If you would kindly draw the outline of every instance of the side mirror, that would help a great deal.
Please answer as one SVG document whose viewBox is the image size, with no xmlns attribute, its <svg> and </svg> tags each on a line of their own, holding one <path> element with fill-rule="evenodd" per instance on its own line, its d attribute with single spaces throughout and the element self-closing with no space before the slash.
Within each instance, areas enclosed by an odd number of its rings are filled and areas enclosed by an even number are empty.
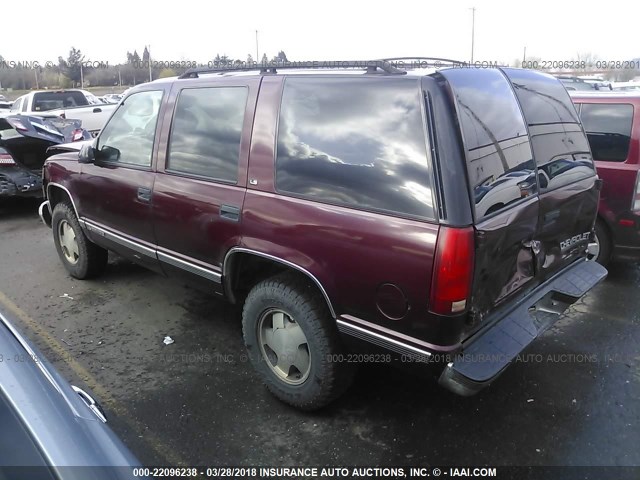
<svg viewBox="0 0 640 480">
<path fill-rule="evenodd" d="M 120 158 L 121 153 L 119 149 L 109 146 L 103 146 L 100 150 L 96 152 L 97 157 L 100 161 L 107 162 L 118 162 Z"/>
<path fill-rule="evenodd" d="M 88 144 L 87 145 L 83 145 L 79 153 L 78 160 L 79 163 L 83 163 L 87 164 L 95 162 L 96 157 L 95 153 L 96 153 L 95 149 L 92 145 Z"/>
</svg>

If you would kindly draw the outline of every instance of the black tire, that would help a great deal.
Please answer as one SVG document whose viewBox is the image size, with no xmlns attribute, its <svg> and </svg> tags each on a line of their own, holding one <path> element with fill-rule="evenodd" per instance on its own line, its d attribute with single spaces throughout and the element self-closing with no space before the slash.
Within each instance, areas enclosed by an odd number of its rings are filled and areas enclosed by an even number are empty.
<svg viewBox="0 0 640 480">
<path fill-rule="evenodd" d="M 325 302 L 314 285 L 309 281 L 295 274 L 286 273 L 274 276 L 255 285 L 246 298 L 243 310 L 243 335 L 251 362 L 270 392 L 284 402 L 301 410 L 310 411 L 321 408 L 337 398 L 350 386 L 355 369 L 352 364 L 338 361 L 344 351 L 335 322 L 332 318 Z M 306 378 L 300 373 L 301 383 L 293 385 L 281 378 L 272 365 L 274 357 L 268 357 L 266 346 L 261 346 L 259 328 L 266 320 L 260 320 L 275 311 L 282 312 L 293 321 L 288 325 L 300 326 L 307 342 L 303 348 L 307 353 L 310 360 Z"/>
<path fill-rule="evenodd" d="M 52 228 L 55 246 L 59 256 L 64 266 L 70 275 L 78 279 L 87 279 L 97 276 L 103 272 L 107 264 L 108 258 L 108 251 L 91 242 L 85 235 L 81 228 L 73 209 L 68 203 L 58 203 L 53 210 L 52 219 Z M 75 236 L 75 241 L 77 245 L 77 254 L 70 255 L 68 249 L 66 254 L 63 247 L 64 240 L 61 240 L 61 224 L 67 225 L 72 229 Z M 76 262 L 71 261 L 67 256 L 72 256 Z"/>
<path fill-rule="evenodd" d="M 611 260 L 612 246 L 612 240 L 608 229 L 601 219 L 597 218 L 595 225 L 595 234 L 600 247 L 598 255 L 593 259 L 602 265 L 607 266 Z"/>
</svg>

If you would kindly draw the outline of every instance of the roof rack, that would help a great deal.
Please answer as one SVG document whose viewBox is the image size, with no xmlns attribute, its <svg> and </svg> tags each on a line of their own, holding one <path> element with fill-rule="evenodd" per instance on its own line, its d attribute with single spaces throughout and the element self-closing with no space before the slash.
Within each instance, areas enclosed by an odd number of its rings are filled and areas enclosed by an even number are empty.
<svg viewBox="0 0 640 480">
<path fill-rule="evenodd" d="M 421 57 L 417 56 L 415 57 L 396 57 L 380 59 L 380 61 L 392 63 L 400 63 L 408 67 L 417 66 L 425 68 L 435 68 L 457 65 L 467 65 L 469 62 L 437 57 Z M 393 65 L 397 68 L 399 66 Z"/>
<path fill-rule="evenodd" d="M 386 60 L 363 60 L 359 61 L 295 61 L 279 62 L 264 64 L 258 63 L 251 65 L 242 64 L 237 66 L 219 67 L 210 67 L 206 66 L 190 68 L 184 73 L 178 77 L 179 79 L 198 78 L 199 74 L 221 73 L 247 71 L 254 71 L 258 70 L 260 74 L 271 73 L 277 73 L 277 70 L 288 69 L 365 69 L 367 73 L 406 74 L 405 70 L 394 66 Z"/>
</svg>

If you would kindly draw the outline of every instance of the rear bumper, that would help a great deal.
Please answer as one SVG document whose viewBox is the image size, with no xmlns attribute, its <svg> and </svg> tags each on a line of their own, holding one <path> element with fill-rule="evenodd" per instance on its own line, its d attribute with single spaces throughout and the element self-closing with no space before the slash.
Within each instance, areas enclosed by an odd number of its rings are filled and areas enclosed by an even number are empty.
<svg viewBox="0 0 640 480">
<path fill-rule="evenodd" d="M 0 197 L 27 196 L 42 196 L 42 178 L 39 176 L 25 169 L 14 167 L 0 170 Z"/>
<path fill-rule="evenodd" d="M 540 335 L 558 320 L 566 308 L 576 301 L 607 276 L 607 270 L 596 262 L 578 261 L 534 290 L 499 319 L 492 322 L 464 343 L 462 351 L 444 369 L 438 381 L 441 385 L 455 393 L 465 396 L 470 396 L 492 383 L 520 353 Z"/>
</svg>

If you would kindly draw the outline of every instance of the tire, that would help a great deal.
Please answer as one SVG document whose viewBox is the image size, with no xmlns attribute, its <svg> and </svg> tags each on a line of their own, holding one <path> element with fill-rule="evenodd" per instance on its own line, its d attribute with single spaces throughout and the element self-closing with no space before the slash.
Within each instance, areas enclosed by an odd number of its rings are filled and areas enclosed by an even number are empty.
<svg viewBox="0 0 640 480">
<path fill-rule="evenodd" d="M 593 260 L 604 266 L 608 265 L 611 259 L 612 247 L 612 240 L 608 230 L 602 220 L 597 219 L 595 225 L 595 242 L 590 243 L 588 249 L 588 259 Z"/>
<path fill-rule="evenodd" d="M 303 411 L 312 411 L 325 406 L 338 397 L 350 386 L 354 372 L 353 365 L 335 360 L 343 351 L 337 328 L 322 297 L 311 282 L 294 274 L 284 273 L 267 279 L 255 285 L 246 298 L 243 310 L 243 335 L 251 362 L 270 392 L 282 401 Z M 277 356 L 278 346 L 285 354 Z M 290 331 L 285 335 L 281 329 Z M 279 335 L 274 333 L 278 330 L 282 331 Z"/>
<path fill-rule="evenodd" d="M 63 264 L 70 275 L 78 279 L 87 279 L 97 276 L 103 272 L 107 264 L 108 256 L 108 251 L 89 241 L 82 230 L 72 207 L 66 203 L 58 203 L 53 210 L 52 219 L 52 228 L 56 249 Z"/>
</svg>

